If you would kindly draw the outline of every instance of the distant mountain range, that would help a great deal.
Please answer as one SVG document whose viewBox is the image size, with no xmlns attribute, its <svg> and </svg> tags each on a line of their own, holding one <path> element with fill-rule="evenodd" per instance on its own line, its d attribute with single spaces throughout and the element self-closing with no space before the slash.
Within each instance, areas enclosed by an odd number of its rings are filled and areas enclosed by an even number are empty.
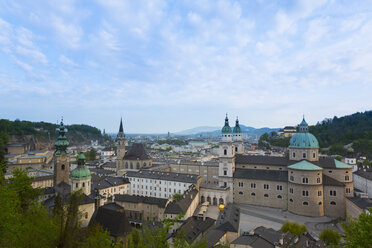
<svg viewBox="0 0 372 248">
<path fill-rule="evenodd" d="M 203 126 L 199 126 L 201 127 L 197 127 L 174 133 L 172 134 L 179 135 L 195 135 L 204 137 L 209 136 L 217 136 L 221 134 L 221 128 L 223 127 Z M 268 128 L 266 127 L 262 128 L 258 128 L 258 129 L 253 127 L 242 125 L 240 125 L 241 128 L 243 133 L 247 134 L 249 136 L 260 136 L 266 132 L 269 133 L 273 131 L 274 131 L 278 132 L 279 128 Z"/>
</svg>

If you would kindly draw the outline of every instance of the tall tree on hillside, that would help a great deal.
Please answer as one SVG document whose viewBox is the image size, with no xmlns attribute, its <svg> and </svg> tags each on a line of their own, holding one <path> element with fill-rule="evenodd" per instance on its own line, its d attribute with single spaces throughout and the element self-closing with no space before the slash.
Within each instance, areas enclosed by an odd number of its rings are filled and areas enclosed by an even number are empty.
<svg viewBox="0 0 372 248">
<path fill-rule="evenodd" d="M 342 227 L 345 231 L 344 236 L 345 243 L 345 247 L 356 247 L 360 248 L 365 247 L 372 247 L 372 208 L 370 208 L 368 212 L 364 212 L 356 219 L 351 219 L 349 218 L 346 222 L 342 223 Z"/>
</svg>

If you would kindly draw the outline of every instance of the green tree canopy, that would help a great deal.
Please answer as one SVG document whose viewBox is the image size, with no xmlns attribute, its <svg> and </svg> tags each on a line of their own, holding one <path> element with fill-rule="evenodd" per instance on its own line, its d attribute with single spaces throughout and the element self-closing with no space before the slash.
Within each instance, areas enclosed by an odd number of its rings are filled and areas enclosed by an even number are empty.
<svg viewBox="0 0 372 248">
<path fill-rule="evenodd" d="M 282 226 L 280 230 L 285 233 L 288 232 L 289 232 L 294 235 L 298 236 L 307 231 L 307 229 L 305 225 L 302 225 L 296 222 L 291 222 L 287 220 L 286 221 Z"/>
<path fill-rule="evenodd" d="M 370 208 L 368 213 L 364 212 L 360 214 L 358 218 L 354 219 L 348 218 L 347 221 L 342 223 L 342 227 L 345 231 L 344 236 L 345 244 L 344 242 L 345 247 L 349 248 L 359 248 L 372 247 L 372 208 Z"/>
<path fill-rule="evenodd" d="M 324 229 L 323 229 L 319 237 L 319 238 L 327 244 L 331 246 L 338 246 L 341 242 L 341 236 L 338 232 L 331 229 L 326 228 Z"/>
</svg>

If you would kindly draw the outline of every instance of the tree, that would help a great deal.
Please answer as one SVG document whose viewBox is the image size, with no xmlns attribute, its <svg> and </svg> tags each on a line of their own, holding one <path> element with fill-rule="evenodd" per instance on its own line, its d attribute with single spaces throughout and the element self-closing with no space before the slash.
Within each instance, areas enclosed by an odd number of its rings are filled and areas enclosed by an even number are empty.
<svg viewBox="0 0 372 248">
<path fill-rule="evenodd" d="M 177 193 L 173 195 L 173 201 L 179 201 L 177 200 L 181 199 L 182 195 L 178 193 Z"/>
<path fill-rule="evenodd" d="M 284 233 L 289 232 L 294 235 L 299 236 L 303 233 L 307 231 L 307 229 L 305 225 L 302 225 L 296 222 L 289 222 L 287 219 L 286 221 L 282 226 L 280 230 Z"/>
<path fill-rule="evenodd" d="M 358 218 L 354 219 L 348 218 L 347 221 L 341 224 L 345 232 L 344 235 L 345 247 L 356 248 L 372 247 L 372 208 L 370 208 L 368 212 L 364 212 L 360 214 Z"/>
<path fill-rule="evenodd" d="M 93 147 L 91 150 L 86 153 L 86 157 L 87 161 L 92 161 L 96 160 L 96 151 Z"/>
<path fill-rule="evenodd" d="M 363 165 L 365 166 L 369 166 L 370 164 L 369 159 L 368 161 L 367 159 L 363 161 Z"/>
<path fill-rule="evenodd" d="M 261 135 L 258 142 L 258 146 L 262 149 L 266 149 L 270 147 L 268 143 L 269 137 L 268 133 L 265 133 Z"/>
<path fill-rule="evenodd" d="M 338 246 L 341 242 L 341 235 L 337 232 L 331 229 L 326 228 L 324 229 L 323 229 L 319 237 L 320 239 L 326 243 L 331 246 Z"/>
</svg>

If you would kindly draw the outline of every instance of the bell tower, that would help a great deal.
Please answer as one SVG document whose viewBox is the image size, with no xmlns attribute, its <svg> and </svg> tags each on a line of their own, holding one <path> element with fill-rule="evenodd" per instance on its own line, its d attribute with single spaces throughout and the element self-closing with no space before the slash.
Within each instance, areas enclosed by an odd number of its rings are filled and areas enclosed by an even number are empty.
<svg viewBox="0 0 372 248">
<path fill-rule="evenodd" d="M 233 143 L 232 130 L 229 125 L 229 121 L 226 113 L 225 124 L 222 130 L 222 135 L 219 148 L 219 186 L 222 187 L 229 188 L 229 198 L 225 200 L 228 202 L 233 202 L 233 175 L 235 171 L 235 149 Z"/>
<path fill-rule="evenodd" d="M 243 154 L 244 152 L 244 142 L 242 136 L 242 131 L 240 127 L 238 117 L 237 117 L 236 121 L 235 126 L 233 129 L 233 138 L 235 153 L 238 154 Z"/>
<path fill-rule="evenodd" d="M 55 143 L 55 147 L 56 149 L 54 155 L 54 186 L 55 186 L 62 182 L 69 184 L 70 168 L 69 152 L 68 152 L 67 148 L 69 144 L 65 135 L 67 131 L 63 123 L 63 118 L 60 123 L 60 125 L 57 129 L 58 133 L 58 137 Z"/>
<path fill-rule="evenodd" d="M 123 161 L 125 153 L 125 135 L 123 129 L 122 118 L 120 122 L 119 131 L 116 139 L 117 147 L 117 157 L 116 164 L 117 170 L 124 169 L 124 161 Z"/>
</svg>

